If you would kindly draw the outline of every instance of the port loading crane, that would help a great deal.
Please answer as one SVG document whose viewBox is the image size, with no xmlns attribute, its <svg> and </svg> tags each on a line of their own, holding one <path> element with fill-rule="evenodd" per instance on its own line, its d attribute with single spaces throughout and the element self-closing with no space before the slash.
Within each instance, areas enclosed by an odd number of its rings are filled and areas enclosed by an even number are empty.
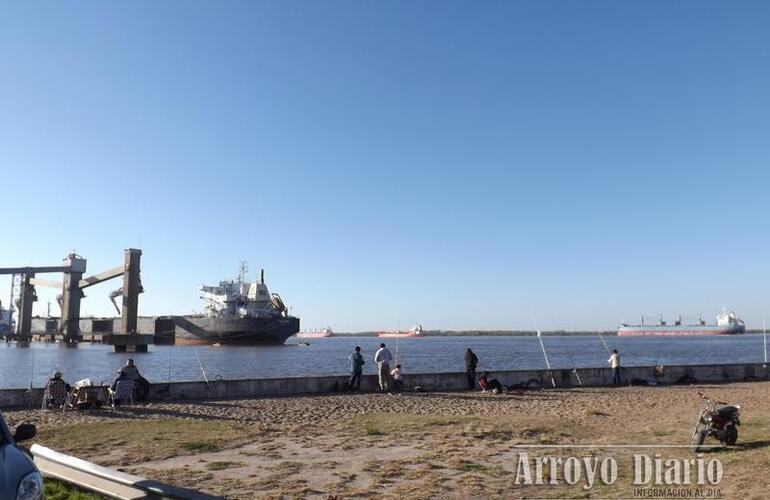
<svg viewBox="0 0 770 500">
<path fill-rule="evenodd" d="M 148 344 L 152 342 L 152 335 L 140 335 L 137 330 L 138 306 L 138 295 L 143 292 L 140 277 L 140 267 L 141 249 L 125 249 L 124 264 L 91 276 L 82 278 L 86 271 L 86 259 L 74 253 L 70 253 L 59 266 L 23 267 L 0 268 L 0 275 L 12 275 L 12 291 L 15 283 L 19 282 L 18 315 L 16 338 L 21 341 L 31 341 L 32 306 L 37 299 L 36 286 L 44 286 L 62 289 L 60 299 L 61 317 L 58 330 L 66 343 L 76 343 L 80 336 L 80 300 L 85 297 L 83 290 L 89 287 L 123 275 L 123 286 L 109 295 L 117 310 L 116 298 L 122 296 L 121 320 L 119 330 L 108 336 L 108 342 L 113 345 L 116 352 L 126 351 L 129 346 L 137 352 L 146 352 Z M 39 278 L 37 274 L 63 273 L 63 282 Z M 12 295 L 11 308 L 14 301 Z"/>
</svg>

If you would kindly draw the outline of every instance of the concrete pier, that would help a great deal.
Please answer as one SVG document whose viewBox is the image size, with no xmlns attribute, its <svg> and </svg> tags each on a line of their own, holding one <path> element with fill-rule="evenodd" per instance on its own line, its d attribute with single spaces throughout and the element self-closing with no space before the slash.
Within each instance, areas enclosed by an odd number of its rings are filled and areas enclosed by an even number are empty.
<svg viewBox="0 0 770 500">
<path fill-rule="evenodd" d="M 148 399 L 152 401 L 273 396 L 307 394 L 325 394 L 346 391 L 348 376 L 342 375 L 293 378 L 225 380 L 180 382 L 164 383 L 152 383 Z M 625 384 L 634 382 L 638 383 L 667 385 L 676 384 L 705 384 L 770 380 L 770 370 L 766 364 L 751 364 L 665 366 L 661 374 L 654 366 L 623 368 L 623 379 Z M 558 370 L 515 370 L 490 372 L 490 378 L 497 378 L 503 385 L 529 384 L 533 387 L 551 388 L 551 374 L 558 388 L 569 388 L 578 386 L 577 377 L 572 369 Z M 407 390 L 418 388 L 424 392 L 467 390 L 467 379 L 464 372 L 442 373 L 404 374 L 404 385 Z M 26 389 L 10 389 L 0 390 L 0 408 L 29 406 L 39 408 L 42 400 L 43 388 L 35 388 L 30 391 Z M 612 369 L 603 367 L 578 369 L 583 387 L 612 386 Z M 377 375 L 364 375 L 361 386 L 362 391 L 377 391 Z"/>
<path fill-rule="evenodd" d="M 83 342 L 102 343 L 114 345 L 117 351 L 126 350 L 137 352 L 146 352 L 149 344 L 171 345 L 175 344 L 175 326 L 173 318 L 169 317 L 138 317 L 134 329 L 135 333 L 127 335 L 120 333 L 122 318 L 83 318 L 79 320 L 77 342 Z M 31 340 L 45 342 L 63 341 L 64 337 L 58 333 L 60 318 L 48 318 L 34 317 L 31 321 Z M 138 345 L 139 349 L 135 349 Z"/>
</svg>

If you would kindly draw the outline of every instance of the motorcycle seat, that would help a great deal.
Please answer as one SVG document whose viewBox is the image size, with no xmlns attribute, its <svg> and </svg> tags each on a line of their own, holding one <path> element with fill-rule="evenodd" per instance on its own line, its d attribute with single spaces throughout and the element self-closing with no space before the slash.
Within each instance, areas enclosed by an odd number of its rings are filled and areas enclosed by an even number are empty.
<svg viewBox="0 0 770 500">
<path fill-rule="evenodd" d="M 732 405 L 728 405 L 718 409 L 718 414 L 725 417 L 730 417 L 735 414 L 738 413 L 739 409 L 737 406 Z"/>
</svg>

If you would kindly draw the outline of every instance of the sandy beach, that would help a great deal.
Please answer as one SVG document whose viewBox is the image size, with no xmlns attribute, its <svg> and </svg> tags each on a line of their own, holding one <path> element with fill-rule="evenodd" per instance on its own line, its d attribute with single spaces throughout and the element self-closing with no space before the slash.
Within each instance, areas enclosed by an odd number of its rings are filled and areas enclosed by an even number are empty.
<svg viewBox="0 0 770 500">
<path fill-rule="evenodd" d="M 10 426 L 29 421 L 39 426 L 37 443 L 110 467 L 236 499 L 293 497 L 326 498 L 372 497 L 384 494 L 422 498 L 553 498 L 592 497 L 631 498 L 640 496 L 631 483 L 631 457 L 640 450 L 616 445 L 654 445 L 643 453 L 661 453 L 664 458 L 695 458 L 691 450 L 668 445 L 688 445 L 695 419 L 702 404 L 697 391 L 741 405 L 743 414 L 738 445 L 730 449 L 713 448 L 699 456 L 709 460 L 716 457 L 724 466 L 724 477 L 716 487 L 723 498 L 765 498 L 769 480 L 757 471 L 770 461 L 770 427 L 766 418 L 770 409 L 770 382 L 720 385 L 550 390 L 496 395 L 477 392 L 333 395 L 152 403 L 124 409 L 79 412 L 12 410 L 3 412 Z M 595 484 L 588 490 L 582 484 L 517 484 L 520 445 L 528 445 L 529 456 L 613 456 L 619 464 L 618 480 L 613 485 Z M 553 445 L 591 445 L 583 448 L 547 448 Z"/>
</svg>

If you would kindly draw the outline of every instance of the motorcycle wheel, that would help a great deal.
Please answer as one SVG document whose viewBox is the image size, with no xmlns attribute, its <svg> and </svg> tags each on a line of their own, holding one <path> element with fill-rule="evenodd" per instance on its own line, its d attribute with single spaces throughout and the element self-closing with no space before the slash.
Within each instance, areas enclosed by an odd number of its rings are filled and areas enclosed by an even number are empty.
<svg viewBox="0 0 770 500">
<path fill-rule="evenodd" d="M 723 442 L 726 445 L 730 446 L 734 445 L 737 441 L 738 435 L 737 427 L 733 425 L 729 425 L 725 428 L 725 432 Z"/>
<path fill-rule="evenodd" d="M 693 435 L 692 440 L 691 446 L 692 450 L 697 452 L 703 443 L 705 439 L 705 430 L 700 430 Z"/>
<path fill-rule="evenodd" d="M 700 418 L 696 425 L 691 438 L 691 447 L 693 451 L 697 451 L 703 443 L 705 439 L 706 435 L 706 430 L 705 426 Z"/>
</svg>

